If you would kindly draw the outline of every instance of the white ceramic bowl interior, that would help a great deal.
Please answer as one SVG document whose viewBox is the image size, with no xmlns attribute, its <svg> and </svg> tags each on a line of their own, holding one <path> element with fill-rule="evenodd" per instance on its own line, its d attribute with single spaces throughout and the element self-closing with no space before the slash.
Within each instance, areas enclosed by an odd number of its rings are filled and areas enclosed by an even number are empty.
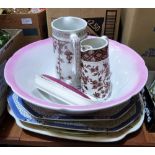
<svg viewBox="0 0 155 155">
<path fill-rule="evenodd" d="M 34 81 L 36 74 L 46 74 L 50 75 L 55 76 L 55 72 L 54 65 L 55 62 L 52 41 L 54 41 L 50 38 L 44 40 L 35 42 L 24 47 L 17 52 L 10 58 L 5 67 L 5 77 L 6 81 L 15 93 L 24 99 L 31 103 L 48 109 L 52 109 L 60 111 L 75 112 L 83 113 L 89 111 L 93 111 L 95 110 L 108 108 L 113 106 L 118 105 L 129 99 L 134 95 L 138 93 L 143 87 L 147 81 L 148 71 L 142 58 L 134 51 L 128 47 L 115 41 L 109 40 L 109 51 L 110 65 L 112 76 L 111 74 L 112 88 L 112 93 L 110 97 L 105 102 L 101 103 L 96 103 L 92 105 L 78 106 L 71 105 L 66 105 L 54 99 L 50 98 L 50 99 L 43 96 L 39 92 L 36 88 Z"/>
</svg>

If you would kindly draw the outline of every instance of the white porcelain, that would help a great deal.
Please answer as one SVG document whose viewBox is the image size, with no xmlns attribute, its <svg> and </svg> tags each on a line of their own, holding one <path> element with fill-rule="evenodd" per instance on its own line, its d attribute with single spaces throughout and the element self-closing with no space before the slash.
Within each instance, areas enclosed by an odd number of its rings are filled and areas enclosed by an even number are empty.
<svg viewBox="0 0 155 155">
<path fill-rule="evenodd" d="M 47 75 L 36 75 L 35 80 L 36 88 L 37 88 L 45 93 L 46 93 L 51 96 L 55 98 L 64 102 L 64 104 L 71 105 L 82 105 L 93 104 L 94 102 L 88 97 L 80 91 L 77 89 L 55 78 L 51 76 Z M 85 102 L 81 102 L 82 99 Z"/>
<path fill-rule="evenodd" d="M 127 136 L 128 135 L 136 131 L 142 126 L 144 119 L 144 109 L 143 112 L 139 119 L 135 120 L 130 126 L 128 126 L 124 129 L 118 132 L 110 133 L 112 134 L 107 134 L 106 132 L 100 133 L 94 133 L 96 134 L 91 133 L 77 132 L 60 129 L 56 129 L 48 127 L 35 125 L 30 125 L 32 124 L 22 122 L 15 117 L 11 109 L 8 109 L 8 111 L 15 119 L 17 125 L 22 128 L 29 131 L 36 133 L 53 137 L 61 138 L 66 139 L 82 141 L 97 142 L 116 142 L 121 140 Z"/>
<path fill-rule="evenodd" d="M 79 18 L 77 17 L 67 16 L 65 17 L 61 17 L 52 21 L 51 24 L 52 30 L 53 44 L 54 50 L 50 51 L 54 53 L 54 56 L 56 61 L 54 65 L 55 73 L 59 79 L 60 79 L 71 85 L 76 87 L 80 87 L 80 72 L 79 74 L 80 66 L 80 40 L 84 39 L 87 35 L 86 31 L 87 23 L 84 19 Z"/>
<path fill-rule="evenodd" d="M 83 114 L 87 112 L 92 112 L 100 109 L 104 109 L 121 104 L 129 99 L 140 91 L 146 83 L 148 75 L 148 71 L 146 67 L 143 59 L 134 51 L 128 47 L 113 40 L 109 40 L 109 58 L 110 66 L 112 74 L 111 76 L 112 88 L 112 92 L 110 97 L 106 101 L 102 102 L 97 102 L 93 104 L 89 105 L 64 105 L 60 100 L 56 100 L 52 98 L 47 98 L 43 95 L 39 93 L 36 87 L 35 82 L 35 75 L 45 74 L 50 75 L 55 77 L 54 70 L 54 61 L 55 61 L 53 53 L 52 39 L 46 39 L 44 40 L 38 41 L 22 48 L 17 52 L 7 61 L 4 72 L 5 79 L 8 84 L 14 92 L 25 100 L 37 106 L 43 107 L 43 108 L 56 110 L 62 112 L 78 114 Z M 81 99 L 81 103 L 83 102 Z"/>
</svg>

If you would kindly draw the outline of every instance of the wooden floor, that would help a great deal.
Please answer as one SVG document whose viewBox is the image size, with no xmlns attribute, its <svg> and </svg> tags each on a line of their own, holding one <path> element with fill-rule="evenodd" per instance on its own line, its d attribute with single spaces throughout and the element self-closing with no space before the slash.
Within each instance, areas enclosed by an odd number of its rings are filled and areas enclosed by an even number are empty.
<svg viewBox="0 0 155 155">
<path fill-rule="evenodd" d="M 115 143 L 101 143 L 89 142 L 85 142 L 69 140 L 58 138 L 50 137 L 38 134 L 24 130 L 17 126 L 13 118 L 12 118 L 8 113 L 0 126 L 0 145 L 19 146 L 155 146 L 155 133 L 148 133 L 146 129 L 144 124 L 141 129 L 136 132 L 129 135 L 126 138 L 119 142 Z"/>
</svg>

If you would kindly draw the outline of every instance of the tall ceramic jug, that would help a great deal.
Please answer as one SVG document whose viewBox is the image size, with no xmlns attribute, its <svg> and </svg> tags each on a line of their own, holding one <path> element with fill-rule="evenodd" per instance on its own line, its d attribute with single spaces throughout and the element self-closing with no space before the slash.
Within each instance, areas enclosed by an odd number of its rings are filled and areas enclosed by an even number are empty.
<svg viewBox="0 0 155 155">
<path fill-rule="evenodd" d="M 52 21 L 51 25 L 52 29 L 53 45 L 55 56 L 56 62 L 55 66 L 56 74 L 57 78 L 58 78 L 69 84 L 78 88 L 79 86 L 80 88 L 80 41 L 85 38 L 87 37 L 86 29 L 87 25 L 87 23 L 86 21 L 82 19 L 77 17 L 68 16 L 66 17 L 61 17 Z"/>
<path fill-rule="evenodd" d="M 108 98 L 111 94 L 111 88 L 112 86 L 110 78 L 111 73 L 110 72 L 109 53 L 109 45 L 108 38 L 105 36 L 101 36 L 103 37 L 93 37 L 85 39 L 81 41 L 81 87 L 82 91 L 86 94 L 91 98 L 97 101 L 102 101 Z"/>
</svg>

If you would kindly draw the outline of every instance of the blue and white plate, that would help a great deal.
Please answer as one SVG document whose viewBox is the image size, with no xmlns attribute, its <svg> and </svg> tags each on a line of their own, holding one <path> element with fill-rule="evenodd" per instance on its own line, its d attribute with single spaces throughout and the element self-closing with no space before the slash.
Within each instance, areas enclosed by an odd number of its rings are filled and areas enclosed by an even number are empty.
<svg viewBox="0 0 155 155">
<path fill-rule="evenodd" d="M 46 111 L 41 107 L 36 106 L 31 103 L 29 103 L 26 101 L 20 98 L 15 94 L 13 94 L 14 101 L 15 100 L 19 100 L 20 104 L 30 113 L 30 115 L 36 119 L 52 120 L 63 121 L 97 121 L 106 120 L 106 121 L 110 120 L 114 120 L 118 119 L 122 117 L 127 113 L 128 113 L 130 109 L 134 106 L 135 102 L 134 99 L 135 101 L 136 96 L 124 103 L 118 106 L 113 107 L 95 112 L 96 113 L 89 113 L 84 115 L 74 114 L 76 115 L 70 114 L 60 113 L 60 112 L 52 110 L 46 110 Z"/>
<path fill-rule="evenodd" d="M 78 121 L 78 117 L 76 114 L 76 121 L 74 121 L 73 117 L 71 120 L 70 118 L 72 117 L 69 115 L 65 115 L 65 120 L 64 120 L 60 118 L 64 115 L 63 114 L 57 113 L 58 114 L 53 116 L 53 117 L 58 118 L 54 120 L 38 119 L 34 118 L 30 113 L 23 105 L 23 100 L 14 93 L 13 92 L 8 96 L 8 100 L 9 106 L 13 112 L 14 114 L 19 120 L 30 124 L 39 125 L 57 128 L 80 131 L 93 132 L 114 132 L 122 130 L 124 128 L 129 125 L 137 119 L 138 119 L 142 112 L 142 107 L 140 101 L 138 100 L 136 96 L 135 99 L 132 99 L 132 102 L 134 102 L 133 106 L 129 109 L 127 113 L 126 112 L 123 116 L 116 118 L 118 119 L 110 119 L 112 120 L 106 119 L 97 119 L 97 122 L 94 118 L 88 121 L 87 122 L 88 118 L 84 121 L 79 121 L 83 118 L 80 118 Z M 67 116 L 68 118 L 66 122 L 66 120 Z M 86 116 L 82 116 L 80 117 L 84 117 Z M 88 117 L 92 117 L 94 116 L 90 116 Z"/>
<path fill-rule="evenodd" d="M 127 136 L 127 135 L 132 133 L 136 131 L 142 126 L 144 119 L 144 115 L 145 113 L 143 109 L 142 115 L 139 118 L 129 125 L 122 130 L 121 130 L 117 132 L 113 132 L 109 133 L 105 132 L 94 133 L 90 132 L 80 132 L 71 130 L 59 129 L 43 126 L 36 125 L 28 123 L 21 121 L 16 117 L 12 111 L 13 110 L 8 108 L 8 111 L 10 115 L 14 117 L 17 125 L 21 128 L 29 131 L 32 132 L 48 136 L 60 138 L 66 139 L 83 141 L 94 142 L 116 142 L 121 140 Z"/>
</svg>

